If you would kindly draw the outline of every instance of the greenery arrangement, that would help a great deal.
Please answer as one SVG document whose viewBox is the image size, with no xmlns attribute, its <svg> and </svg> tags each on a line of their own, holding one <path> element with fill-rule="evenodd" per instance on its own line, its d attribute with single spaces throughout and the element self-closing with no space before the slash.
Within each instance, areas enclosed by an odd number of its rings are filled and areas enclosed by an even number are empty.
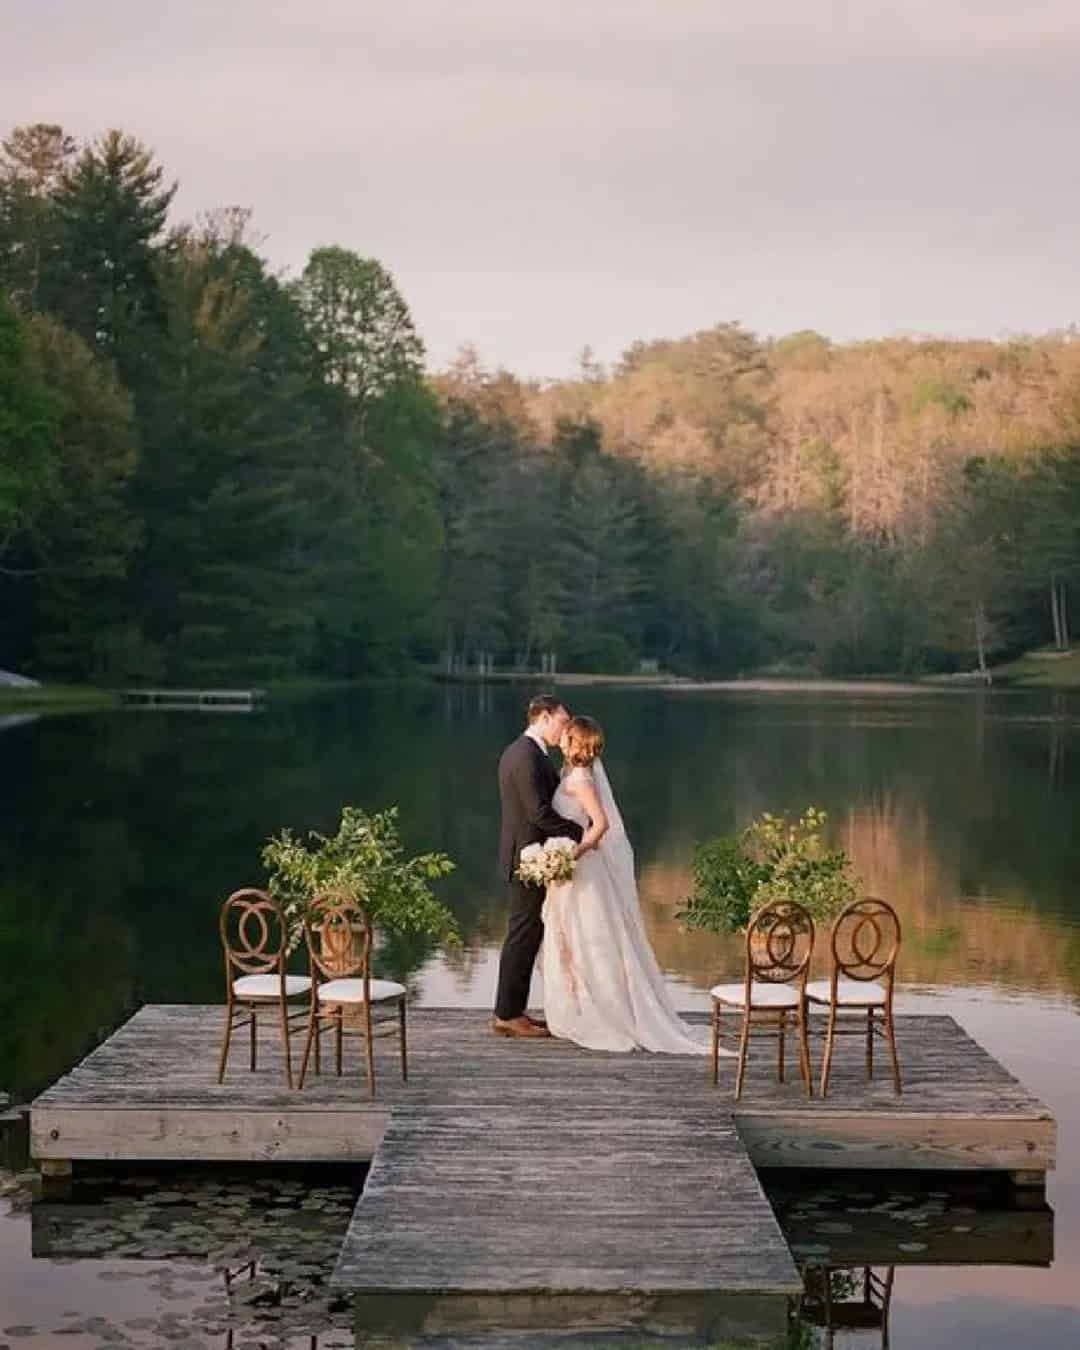
<svg viewBox="0 0 1080 1350">
<path fill-rule="evenodd" d="M 396 936 L 424 935 L 450 945 L 460 939 L 452 912 L 434 896 L 429 883 L 453 871 L 455 864 L 444 853 L 432 852 L 406 858 L 399 830 L 399 812 L 396 806 L 371 815 L 356 806 L 344 806 L 336 835 L 328 836 L 310 831 L 306 842 L 287 829 L 270 838 L 262 850 L 262 861 L 268 872 L 270 891 L 283 906 L 289 923 L 291 950 L 301 939 L 304 916 L 311 901 L 320 893 L 337 892 L 357 900 L 379 931 Z"/>
<path fill-rule="evenodd" d="M 745 930 L 753 913 L 764 903 L 791 900 L 801 903 L 816 920 L 828 919 L 862 895 L 862 884 L 844 850 L 828 848 L 825 840 L 826 812 L 811 805 L 795 821 L 765 812 L 737 835 L 720 836 L 696 846 L 692 871 L 695 888 L 678 917 L 687 927 L 725 933 Z"/>
</svg>

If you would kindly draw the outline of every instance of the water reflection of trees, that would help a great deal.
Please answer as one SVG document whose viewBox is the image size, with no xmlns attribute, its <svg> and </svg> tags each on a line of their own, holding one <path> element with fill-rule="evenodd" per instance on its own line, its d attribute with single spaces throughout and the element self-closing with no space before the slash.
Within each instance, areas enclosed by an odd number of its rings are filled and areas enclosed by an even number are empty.
<svg viewBox="0 0 1080 1350">
<path fill-rule="evenodd" d="M 0 991 L 0 1088 L 27 1092 L 61 1072 L 135 1001 L 217 1001 L 221 995 L 215 919 L 220 898 L 240 884 L 259 881 L 259 845 L 274 829 L 329 827 L 345 801 L 371 807 L 400 803 L 407 846 L 446 849 L 460 866 L 441 889 L 457 912 L 467 943 L 448 963 L 464 973 L 502 934 L 505 906 L 493 865 L 499 816 L 495 767 L 502 745 L 520 729 L 526 689 L 416 684 L 273 702 L 258 716 L 122 713 L 45 720 L 4 732 L 0 805 L 8 847 L 0 858 L 0 956 L 13 976 Z M 680 933 L 672 916 L 687 889 L 693 841 L 735 828 L 763 810 L 798 810 L 811 801 L 825 806 L 872 888 L 897 905 L 906 925 L 904 980 L 1002 983 L 1080 993 L 1080 928 L 1073 879 L 1080 871 L 1069 743 L 1075 699 L 1043 696 L 919 696 L 905 700 L 738 698 L 591 688 L 565 691 L 574 706 L 599 716 L 609 735 L 607 762 L 637 851 L 647 921 L 664 966 L 704 987 L 741 962 L 739 943 Z M 379 956 L 385 973 L 410 977 L 431 954 L 421 943 L 389 945 Z"/>
<path fill-rule="evenodd" d="M 883 896 L 898 909 L 904 928 L 904 944 L 900 973 L 903 982 L 953 985 L 990 984 L 1012 989 L 1041 989 L 1080 995 L 1080 926 L 1076 919 L 1062 918 L 1035 905 L 1030 887 L 1009 879 L 990 891 L 985 882 L 978 893 L 964 893 L 963 880 L 971 880 L 971 863 L 940 851 L 930 812 L 923 802 L 890 793 L 833 817 L 834 832 L 853 858 L 870 894 Z M 650 934 L 665 969 L 692 977 L 702 987 L 718 976 L 738 972 L 743 958 L 740 938 L 709 938 L 683 932 L 673 918 L 691 883 L 689 866 L 683 859 L 645 864 L 640 882 Z M 820 943 L 815 965 L 825 970 L 826 950 Z"/>
<path fill-rule="evenodd" d="M 685 783 L 665 837 L 658 837 L 655 818 L 641 810 L 637 835 L 647 918 L 663 964 L 703 985 L 741 963 L 740 945 L 680 934 L 671 916 L 689 887 L 689 853 L 694 839 L 740 826 L 762 810 L 798 810 L 812 800 L 829 810 L 837 838 L 851 851 L 871 890 L 896 903 L 906 926 L 902 979 L 932 982 L 981 983 L 1080 992 L 1080 912 L 1071 881 L 1080 862 L 1080 839 L 1070 825 L 1076 809 L 1063 750 L 1053 748 L 1070 734 L 1059 707 L 1040 721 L 1045 702 L 1016 696 L 994 702 L 963 697 L 904 704 L 861 701 L 796 706 L 767 699 L 693 708 L 700 716 L 693 737 L 669 724 L 662 734 L 680 747 L 679 777 Z"/>
</svg>

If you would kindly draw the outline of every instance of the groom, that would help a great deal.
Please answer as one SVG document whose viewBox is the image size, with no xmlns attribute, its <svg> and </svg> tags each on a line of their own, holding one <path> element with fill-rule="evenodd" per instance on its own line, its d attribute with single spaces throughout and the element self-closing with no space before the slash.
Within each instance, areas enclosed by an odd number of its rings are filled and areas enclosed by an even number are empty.
<svg viewBox="0 0 1080 1350">
<path fill-rule="evenodd" d="M 493 1030 L 498 1034 L 516 1038 L 538 1038 L 548 1036 L 546 1026 L 525 1015 L 533 965 L 543 937 L 541 912 L 545 896 L 544 889 L 513 880 L 522 848 L 552 837 L 567 836 L 580 843 L 582 828 L 557 813 L 551 804 L 560 779 L 549 755 L 550 748 L 558 745 L 571 714 L 553 695 L 538 695 L 529 702 L 526 731 L 505 749 L 499 763 L 499 783 L 502 817 L 499 870 L 507 886 L 509 902 L 509 927 L 501 954 Z"/>
</svg>

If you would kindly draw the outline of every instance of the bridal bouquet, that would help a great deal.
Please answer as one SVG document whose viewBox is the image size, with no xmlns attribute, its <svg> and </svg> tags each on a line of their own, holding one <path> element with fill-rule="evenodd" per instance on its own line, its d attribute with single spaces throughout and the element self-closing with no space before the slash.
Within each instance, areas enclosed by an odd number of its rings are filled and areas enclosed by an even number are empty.
<svg viewBox="0 0 1080 1350">
<path fill-rule="evenodd" d="M 521 851 L 519 864 L 514 877 L 522 883 L 544 887 L 553 883 L 569 882 L 572 878 L 576 864 L 574 856 L 575 844 L 569 837 L 557 837 L 549 839 L 542 844 L 536 843 L 527 846 Z"/>
</svg>

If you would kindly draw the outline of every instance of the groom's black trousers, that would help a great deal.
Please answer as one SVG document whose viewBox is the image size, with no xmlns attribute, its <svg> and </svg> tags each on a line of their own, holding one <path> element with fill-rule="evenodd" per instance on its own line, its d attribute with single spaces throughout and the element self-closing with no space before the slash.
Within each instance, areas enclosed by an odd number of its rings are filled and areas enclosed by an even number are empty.
<svg viewBox="0 0 1080 1350">
<path fill-rule="evenodd" d="M 545 896 L 545 888 L 510 882 L 507 887 L 509 906 L 509 927 L 500 960 L 495 1013 L 499 1019 L 508 1020 L 519 1016 L 526 1010 L 533 967 L 543 938 L 544 931 L 541 914 Z"/>
</svg>

